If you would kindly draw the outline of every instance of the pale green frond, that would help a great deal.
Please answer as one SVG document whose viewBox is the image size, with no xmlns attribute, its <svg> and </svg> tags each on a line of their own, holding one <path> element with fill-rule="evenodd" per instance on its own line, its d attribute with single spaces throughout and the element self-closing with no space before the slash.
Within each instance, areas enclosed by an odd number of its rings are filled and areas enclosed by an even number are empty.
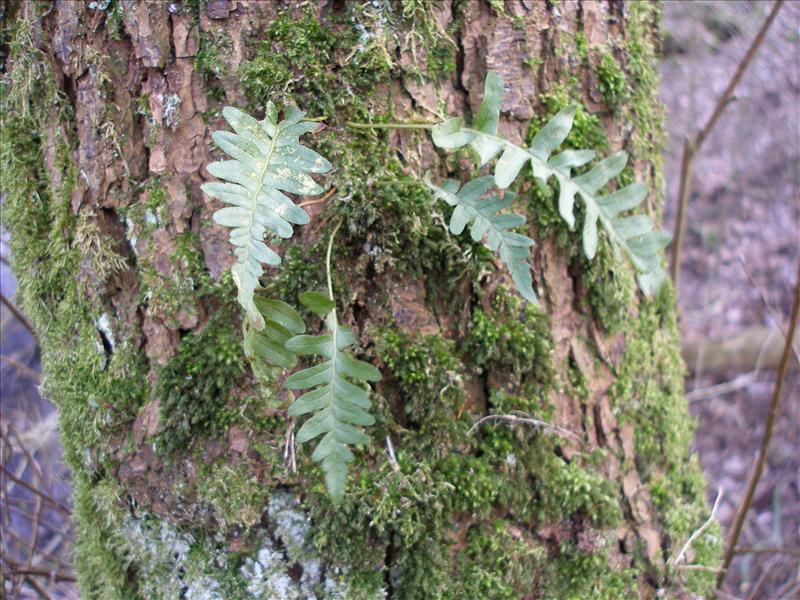
<svg viewBox="0 0 800 600">
<path fill-rule="evenodd" d="M 287 349 L 285 343 L 293 337 L 305 332 L 305 325 L 299 314 L 289 305 L 283 302 L 254 295 L 254 303 L 264 320 L 264 326 L 259 330 L 255 329 L 248 320 L 244 321 L 244 353 L 250 361 L 254 372 L 259 379 L 265 381 L 275 380 L 284 370 L 294 368 L 297 363 L 297 352 Z"/>
<path fill-rule="evenodd" d="M 539 303 L 533 290 L 531 270 L 528 261 L 531 247 L 535 241 L 511 230 L 525 223 L 524 216 L 513 214 L 502 214 L 498 212 L 510 205 L 515 197 L 513 193 L 507 192 L 501 197 L 496 195 L 483 198 L 494 186 L 493 176 L 484 176 L 468 182 L 459 191 L 457 182 L 450 180 L 441 186 L 434 185 L 427 176 L 424 181 L 436 198 L 442 199 L 455 208 L 451 217 L 449 226 L 451 232 L 457 235 L 463 232 L 464 228 L 471 223 L 470 234 L 474 241 L 484 241 L 489 248 L 498 253 L 501 260 L 507 267 L 517 288 L 523 297 L 533 303 Z"/>
<path fill-rule="evenodd" d="M 254 301 L 254 293 L 263 272 L 262 264 L 278 265 L 282 259 L 263 241 L 268 233 L 289 239 L 293 234 L 293 225 L 307 224 L 309 220 L 308 214 L 283 192 L 300 195 L 315 195 L 324 191 L 308 174 L 328 172 L 331 167 L 329 162 L 314 151 L 300 144 L 299 137 L 304 134 L 317 132 L 323 124 L 303 120 L 304 113 L 293 107 L 286 108 L 284 120 L 279 123 L 275 106 L 270 102 L 265 119 L 259 121 L 234 107 L 223 108 L 223 115 L 234 131 L 215 131 L 212 136 L 217 145 L 234 160 L 210 163 L 206 169 L 222 182 L 207 182 L 201 187 L 207 195 L 230 205 L 215 212 L 213 218 L 218 224 L 232 228 L 230 238 L 236 259 L 231 271 L 238 288 L 238 299 L 256 329 L 262 329 L 266 324 Z"/>
<path fill-rule="evenodd" d="M 511 185 L 525 165 L 530 164 L 534 177 L 544 182 L 555 176 L 560 188 L 558 204 L 559 213 L 570 228 L 575 228 L 574 199 L 579 198 L 585 206 L 585 218 L 581 234 L 584 254 L 591 260 L 596 255 L 598 242 L 598 223 L 605 230 L 612 244 L 625 252 L 639 273 L 637 279 L 646 295 L 656 291 L 667 278 L 661 263 L 661 251 L 669 242 L 669 238 L 653 229 L 654 224 L 647 218 L 618 218 L 619 214 L 636 207 L 644 200 L 647 190 L 642 184 L 634 183 L 606 196 L 597 196 L 599 192 L 624 169 L 628 158 L 626 152 L 619 152 L 601 161 L 585 174 L 573 177 L 572 169 L 586 165 L 596 156 L 593 150 L 567 150 L 551 157 L 551 153 L 561 145 L 571 130 L 576 111 L 573 107 L 560 111 L 536 134 L 527 149 L 497 136 L 497 128 L 503 93 L 503 82 L 498 74 L 489 72 L 486 79 L 484 97 L 472 128 L 465 126 L 461 117 L 451 118 L 431 128 L 433 140 L 438 147 L 450 150 L 469 145 L 477 152 L 481 166 L 499 155 L 494 171 L 494 183 L 502 189 Z M 451 194 L 438 197 L 453 199 Z"/>
<path fill-rule="evenodd" d="M 369 439 L 359 427 L 374 424 L 374 418 L 369 412 L 370 404 L 367 391 L 353 382 L 378 381 L 381 377 L 380 371 L 373 366 L 352 356 L 346 349 L 355 343 L 354 337 L 347 326 L 338 324 L 334 301 L 317 292 L 307 292 L 301 295 L 301 302 L 314 312 L 325 319 L 327 333 L 315 336 L 297 335 L 288 340 L 285 345 L 288 351 L 301 355 L 318 355 L 325 361 L 293 374 L 284 381 L 286 388 L 292 390 L 310 389 L 291 404 L 288 410 L 290 416 L 312 415 L 297 432 L 296 441 L 303 443 L 322 436 L 312 455 L 313 460 L 321 462 L 328 491 L 335 505 L 341 502 L 346 485 L 348 465 L 354 458 L 348 445 L 368 443 Z"/>
</svg>

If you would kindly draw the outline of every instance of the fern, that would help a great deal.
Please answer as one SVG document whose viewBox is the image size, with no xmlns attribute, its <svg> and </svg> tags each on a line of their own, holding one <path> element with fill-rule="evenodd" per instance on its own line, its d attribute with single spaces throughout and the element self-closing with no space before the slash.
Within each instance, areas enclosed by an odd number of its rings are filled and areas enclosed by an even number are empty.
<svg viewBox="0 0 800 600">
<path fill-rule="evenodd" d="M 306 292 L 300 295 L 300 301 L 315 314 L 324 319 L 328 333 L 321 335 L 298 335 L 288 340 L 285 345 L 288 350 L 298 355 L 316 355 L 324 358 L 324 362 L 292 374 L 285 382 L 285 388 L 292 390 L 312 389 L 295 400 L 288 409 L 288 414 L 295 417 L 314 413 L 297 432 L 296 439 L 301 444 L 323 435 L 312 455 L 313 459 L 321 463 L 325 476 L 326 486 L 333 502 L 338 505 L 342 500 L 346 484 L 348 465 L 354 458 L 348 445 L 369 443 L 369 438 L 357 427 L 374 424 L 374 418 L 368 411 L 370 404 L 367 390 L 351 382 L 378 381 L 381 377 L 380 371 L 368 363 L 358 360 L 345 350 L 355 342 L 350 328 L 338 322 L 330 277 L 330 253 L 337 226 L 330 238 L 327 256 L 329 298 L 318 292 Z"/>
<path fill-rule="evenodd" d="M 244 323 L 244 351 L 251 364 L 255 375 L 261 380 L 270 381 L 276 379 L 284 370 L 294 368 L 297 363 L 297 355 L 285 346 L 286 342 L 294 336 L 305 332 L 305 324 L 294 308 L 284 302 L 255 295 L 254 302 L 264 320 L 265 326 L 260 330 L 255 329 L 246 319 Z"/>
<path fill-rule="evenodd" d="M 213 137 L 218 146 L 235 160 L 210 163 L 207 171 L 224 182 L 209 182 L 202 186 L 203 191 L 209 196 L 231 205 L 214 212 L 213 219 L 221 225 L 233 228 L 229 238 L 235 247 L 236 262 L 231 270 L 238 289 L 238 300 L 247 313 L 256 329 L 264 329 L 265 321 L 254 302 L 254 293 L 263 272 L 262 263 L 276 265 L 281 262 L 280 257 L 263 242 L 267 231 L 284 238 L 290 238 L 293 233 L 292 224 L 301 225 L 309 222 L 308 214 L 281 192 L 312 196 L 323 192 L 322 188 L 308 175 L 330 171 L 331 164 L 316 152 L 300 144 L 299 136 L 316 132 L 322 127 L 320 123 L 304 120 L 305 113 L 293 107 L 285 109 L 285 119 L 280 121 L 274 104 L 269 102 L 264 120 L 259 121 L 234 107 L 223 108 L 223 115 L 235 132 L 215 131 Z"/>
<path fill-rule="evenodd" d="M 494 196 L 484 200 L 480 200 L 494 185 L 493 177 L 487 176 L 470 181 L 459 190 L 459 183 L 454 180 L 447 180 L 440 186 L 433 184 L 427 176 L 424 182 L 431 189 L 435 197 L 443 200 L 455 208 L 450 220 L 449 227 L 452 233 L 458 235 L 463 231 L 467 224 L 472 223 L 470 233 L 473 240 L 479 242 L 486 236 L 486 244 L 490 249 L 499 253 L 500 258 L 507 266 L 514 282 L 523 297 L 533 303 L 537 303 L 537 298 L 532 288 L 532 280 L 530 268 L 527 262 L 530 247 L 534 245 L 533 240 L 521 234 L 514 233 L 511 229 L 525 223 L 525 216 L 513 214 L 499 214 L 499 211 L 511 204 L 515 196 L 512 192 L 507 192 L 502 196 Z"/>
<path fill-rule="evenodd" d="M 550 158 L 551 153 L 564 141 L 572 127 L 576 109 L 571 108 L 560 111 L 536 135 L 528 148 L 518 146 L 498 136 L 497 130 L 503 94 L 503 81 L 497 73 L 489 71 L 485 84 L 485 93 L 473 126 L 465 128 L 462 117 L 454 117 L 432 127 L 432 138 L 435 144 L 444 149 L 456 149 L 469 144 L 478 154 L 481 166 L 499 155 L 494 171 L 495 184 L 504 189 L 514 181 L 525 164 L 530 163 L 534 177 L 545 182 L 553 175 L 559 183 L 559 213 L 572 229 L 575 225 L 573 210 L 576 195 L 584 202 L 586 214 L 582 231 L 583 252 L 589 260 L 595 257 L 598 240 L 598 222 L 602 224 L 615 249 L 622 249 L 639 272 L 637 280 L 647 295 L 657 290 L 667 278 L 661 263 L 661 250 L 671 239 L 668 234 L 655 230 L 652 220 L 644 215 L 619 217 L 620 213 L 638 206 L 647 195 L 645 185 L 634 183 L 606 196 L 596 196 L 598 192 L 625 167 L 628 157 L 624 150 L 600 162 L 585 174 L 573 177 L 571 171 L 590 162 L 596 156 L 592 150 L 567 150 Z"/>
</svg>

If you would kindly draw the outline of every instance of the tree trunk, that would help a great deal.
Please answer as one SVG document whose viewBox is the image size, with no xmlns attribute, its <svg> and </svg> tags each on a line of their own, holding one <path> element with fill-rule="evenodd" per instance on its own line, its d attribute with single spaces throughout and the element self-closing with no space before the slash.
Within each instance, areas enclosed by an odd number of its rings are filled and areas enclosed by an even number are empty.
<svg viewBox="0 0 800 600">
<path fill-rule="evenodd" d="M 539 308 L 525 305 L 492 255 L 442 226 L 446 218 L 416 177 L 427 170 L 464 179 L 475 164 L 467 155 L 437 153 L 425 132 L 353 130 L 346 121 L 429 120 L 436 114 L 475 114 L 488 70 L 499 71 L 507 85 L 500 131 L 516 142 L 527 140 L 549 117 L 570 103 L 580 106 L 567 144 L 608 154 L 624 147 L 633 159 L 619 179 L 644 181 L 651 190 L 646 211 L 658 217 L 661 201 L 662 112 L 656 96 L 660 6 L 651 2 L 500 0 L 309 1 L 304 2 L 72 0 L 54 3 L 16 2 L 3 9 L 2 210 L 20 286 L 17 298 L 40 334 L 46 389 L 60 409 L 62 439 L 73 474 L 77 535 L 75 566 L 85 598 L 649 598 L 702 595 L 712 584 L 719 543 L 716 525 L 694 540 L 678 565 L 673 558 L 708 517 L 703 478 L 689 450 L 693 426 L 686 407 L 672 291 L 647 300 L 637 291 L 630 265 L 617 259 L 604 239 L 594 261 L 582 258 L 579 236 L 557 216 L 557 188 L 523 178 L 516 206 L 528 214 Z M 220 205 L 200 192 L 208 162 L 219 156 L 209 134 L 225 127 L 220 108 L 235 105 L 261 118 L 267 100 L 296 104 L 312 117 L 324 117 L 327 129 L 308 141 L 335 166 L 320 182 L 335 194 L 307 208 L 312 221 L 282 246 L 283 263 L 261 281 L 270 296 L 296 304 L 299 291 L 324 288 L 324 250 L 335 220 L 345 219 L 334 246 L 334 280 L 341 320 L 352 326 L 368 360 L 384 373 L 374 393 L 371 444 L 357 450 L 344 502 L 333 507 L 308 447 L 291 445 L 286 392 L 258 386 L 242 353 L 241 317 L 228 268 L 233 260 L 227 232 L 210 218 Z M 523 414 L 576 434 L 572 436 L 500 419 L 470 427 L 483 416 Z"/>
</svg>

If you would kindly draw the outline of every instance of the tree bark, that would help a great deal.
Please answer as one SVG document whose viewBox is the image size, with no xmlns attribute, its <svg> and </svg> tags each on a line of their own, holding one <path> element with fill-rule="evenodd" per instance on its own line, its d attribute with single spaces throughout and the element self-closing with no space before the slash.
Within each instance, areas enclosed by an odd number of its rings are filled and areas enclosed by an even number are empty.
<svg viewBox="0 0 800 600">
<path fill-rule="evenodd" d="M 414 175 L 468 177 L 476 168 L 466 153 L 448 157 L 434 149 L 424 132 L 348 130 L 346 121 L 429 120 L 436 114 L 475 114 L 487 70 L 498 70 L 507 85 L 500 132 L 521 143 L 562 106 L 580 107 L 568 145 L 609 153 L 624 148 L 633 160 L 620 179 L 645 181 L 652 191 L 646 210 L 660 215 L 662 117 L 656 94 L 660 5 L 645 2 L 498 1 L 294 2 L 101 0 L 93 2 L 11 3 L 3 20 L 2 204 L 20 286 L 18 298 L 42 341 L 45 387 L 59 407 L 66 458 L 73 471 L 77 541 L 74 566 L 85 598 L 561 598 L 686 597 L 708 591 L 720 546 L 715 526 L 695 540 L 679 566 L 670 560 L 708 517 L 703 478 L 689 451 L 692 429 L 684 396 L 672 290 L 647 300 L 637 292 L 630 266 L 617 259 L 604 239 L 594 262 L 581 257 L 579 236 L 557 217 L 557 189 L 523 178 L 516 206 L 528 215 L 540 309 L 522 304 L 504 272 L 479 245 L 448 235 L 443 215 Z M 295 104 L 328 124 L 310 143 L 335 165 L 321 183 L 335 194 L 307 208 L 312 220 L 281 248 L 284 261 L 262 280 L 268 295 L 296 304 L 299 291 L 324 288 L 323 250 L 334 221 L 345 219 L 335 246 L 335 285 L 340 311 L 384 380 L 375 388 L 370 445 L 357 451 L 343 505 L 332 506 L 307 448 L 292 446 L 285 391 L 257 386 L 243 355 L 227 233 L 210 218 L 219 205 L 201 193 L 208 163 L 219 156 L 209 134 L 223 127 L 222 106 L 239 106 L 260 118 L 267 100 Z M 491 419 L 469 432 L 481 416 L 523 414 L 575 435 L 559 435 L 515 420 Z"/>
</svg>

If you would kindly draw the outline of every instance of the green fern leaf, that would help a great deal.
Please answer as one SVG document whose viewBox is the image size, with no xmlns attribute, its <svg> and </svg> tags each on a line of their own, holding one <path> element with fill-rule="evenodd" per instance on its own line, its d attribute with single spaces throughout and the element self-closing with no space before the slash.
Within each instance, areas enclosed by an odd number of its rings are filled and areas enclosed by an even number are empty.
<svg viewBox="0 0 800 600">
<path fill-rule="evenodd" d="M 637 278 L 640 286 L 647 295 L 655 292 L 667 278 L 661 263 L 661 250 L 671 241 L 668 234 L 655 230 L 652 221 L 647 216 L 618 217 L 619 213 L 638 206 L 646 196 L 647 188 L 641 184 L 632 184 L 604 197 L 596 195 L 607 183 L 621 172 L 627 163 L 627 154 L 621 151 L 602 161 L 585 174 L 573 177 L 571 171 L 590 162 L 596 156 L 592 150 L 568 150 L 551 157 L 551 153 L 564 141 L 572 127 L 575 114 L 575 108 L 565 109 L 556 114 L 536 135 L 528 148 L 520 147 L 496 135 L 503 92 L 502 80 L 496 72 L 489 72 L 486 79 L 484 96 L 473 127 L 465 127 L 460 117 L 448 119 L 432 128 L 433 143 L 444 149 L 456 149 L 468 144 L 478 153 L 481 166 L 499 155 L 494 172 L 495 184 L 501 188 L 506 188 L 515 180 L 524 166 L 530 163 L 534 177 L 544 182 L 554 176 L 559 184 L 559 214 L 572 229 L 576 226 L 573 210 L 576 196 L 584 202 L 586 215 L 582 231 L 583 252 L 590 260 L 596 255 L 598 240 L 598 222 L 602 225 L 614 247 L 625 252 L 639 273 Z"/>
<path fill-rule="evenodd" d="M 328 332 L 322 335 L 298 335 L 286 341 L 286 348 L 298 355 L 317 355 L 323 358 L 324 362 L 292 374 L 284 383 L 289 390 L 312 389 L 295 400 L 288 409 L 288 414 L 295 417 L 313 413 L 298 431 L 296 438 L 299 444 L 322 436 L 312 455 L 313 460 L 321 462 L 328 491 L 335 505 L 341 502 L 346 485 L 348 465 L 354 457 L 347 445 L 368 443 L 369 439 L 358 426 L 367 426 L 374 423 L 374 418 L 368 411 L 370 404 L 367 390 L 352 382 L 377 381 L 381 378 L 379 370 L 368 363 L 358 360 L 345 350 L 356 342 L 349 327 L 338 323 L 334 302 L 318 292 L 306 292 L 300 296 L 301 302 L 324 320 Z"/>
<path fill-rule="evenodd" d="M 533 290 L 531 271 L 527 262 L 534 240 L 510 230 L 525 223 L 525 217 L 517 214 L 500 214 L 499 211 L 511 204 L 515 196 L 512 192 L 506 192 L 503 197 L 495 196 L 482 200 L 483 196 L 494 187 L 494 179 L 490 175 L 467 182 L 459 191 L 459 183 L 454 180 L 448 180 L 441 187 L 433 184 L 427 176 L 424 181 L 436 197 L 455 207 L 449 226 L 452 233 L 456 235 L 461 234 L 468 223 L 472 223 L 470 233 L 473 240 L 479 242 L 486 237 L 486 245 L 493 251 L 498 252 L 500 258 L 507 266 L 514 282 L 521 295 L 532 303 L 539 303 Z"/>
<path fill-rule="evenodd" d="M 317 132 L 324 125 L 303 119 L 304 113 L 293 107 L 286 108 L 284 120 L 279 122 L 275 105 L 269 102 L 265 118 L 260 121 L 235 108 L 225 107 L 222 114 L 235 132 L 215 131 L 213 137 L 218 146 L 235 160 L 208 164 L 209 173 L 224 181 L 206 183 L 201 187 L 207 195 L 231 205 L 217 211 L 212 217 L 217 223 L 231 228 L 230 241 L 235 247 L 236 262 L 231 270 L 238 289 L 238 299 L 257 330 L 266 324 L 253 299 L 259 278 L 263 273 L 262 263 L 276 265 L 281 262 L 280 257 L 263 242 L 268 231 L 283 238 L 290 238 L 293 233 L 292 224 L 301 225 L 309 222 L 307 213 L 291 201 L 283 192 L 301 195 L 314 195 L 323 192 L 322 188 L 310 177 L 308 173 L 323 173 L 331 170 L 331 164 L 316 152 L 300 144 L 299 137 L 304 134 Z"/>
<path fill-rule="evenodd" d="M 294 336 L 305 332 L 305 324 L 294 308 L 284 302 L 255 295 L 254 302 L 264 321 L 264 327 L 259 331 L 246 320 L 243 325 L 244 329 L 244 351 L 252 366 L 254 373 L 261 381 L 274 381 L 284 370 L 293 368 L 297 363 L 297 355 L 285 346 L 286 342 Z"/>
</svg>

